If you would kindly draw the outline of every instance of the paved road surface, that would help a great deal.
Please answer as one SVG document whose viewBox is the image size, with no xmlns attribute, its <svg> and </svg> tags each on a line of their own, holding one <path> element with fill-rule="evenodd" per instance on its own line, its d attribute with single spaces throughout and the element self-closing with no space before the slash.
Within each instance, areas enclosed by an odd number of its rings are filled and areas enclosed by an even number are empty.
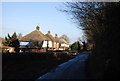
<svg viewBox="0 0 120 81">
<path fill-rule="evenodd" d="M 46 79 L 87 79 L 85 73 L 85 62 L 88 57 L 89 54 L 79 54 L 79 55 L 72 59 L 67 62 L 64 63 L 59 65 L 54 69 L 42 76 L 37 79 L 36 81 L 40 81 Z"/>
</svg>

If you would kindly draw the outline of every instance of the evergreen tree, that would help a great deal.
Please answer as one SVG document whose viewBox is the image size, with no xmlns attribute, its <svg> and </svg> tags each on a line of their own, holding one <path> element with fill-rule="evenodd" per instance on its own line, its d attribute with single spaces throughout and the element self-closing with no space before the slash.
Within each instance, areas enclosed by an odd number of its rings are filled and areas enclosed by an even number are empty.
<svg viewBox="0 0 120 81">
<path fill-rule="evenodd" d="M 71 45 L 71 50 L 78 50 L 78 44 L 79 43 L 75 42 Z"/>
<path fill-rule="evenodd" d="M 11 37 L 8 33 L 8 37 L 5 37 L 5 40 L 4 45 L 6 46 L 15 47 L 15 52 L 19 52 L 19 48 L 20 44 L 16 34 L 16 33 L 15 31 Z"/>
<path fill-rule="evenodd" d="M 14 32 L 11 38 L 12 41 L 17 40 L 17 37 L 16 32 Z"/>
<path fill-rule="evenodd" d="M 20 39 L 22 37 L 22 33 L 19 33 L 18 35 L 18 39 Z"/>
<path fill-rule="evenodd" d="M 11 38 L 9 34 L 8 33 L 8 37 L 5 37 L 5 42 L 2 43 L 6 46 L 10 46 Z"/>
</svg>

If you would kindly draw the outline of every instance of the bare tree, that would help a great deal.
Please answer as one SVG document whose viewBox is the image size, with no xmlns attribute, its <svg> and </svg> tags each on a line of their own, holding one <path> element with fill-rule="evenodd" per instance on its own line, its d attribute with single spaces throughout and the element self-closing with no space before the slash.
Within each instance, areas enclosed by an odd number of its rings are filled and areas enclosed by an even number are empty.
<svg viewBox="0 0 120 81">
<path fill-rule="evenodd" d="M 19 33 L 18 35 L 18 39 L 20 39 L 22 37 L 22 33 Z"/>
<path fill-rule="evenodd" d="M 65 39 L 69 44 L 70 41 L 68 36 L 64 34 L 61 36 L 60 37 L 60 38 L 64 37 L 64 41 Z"/>
<path fill-rule="evenodd" d="M 105 26 L 104 28 L 102 23 L 106 20 L 105 19 L 104 14 L 102 13 L 104 13 L 102 8 L 105 4 L 106 3 L 91 2 L 87 3 L 89 2 L 79 2 L 75 1 L 77 2 L 69 2 L 65 3 L 65 7 L 66 5 L 67 9 L 63 11 L 71 15 L 72 15 L 72 19 L 74 19 L 74 21 L 78 24 L 79 28 L 80 29 L 84 30 L 85 35 L 86 35 L 88 40 L 96 41 L 96 39 L 100 37 L 104 31 L 105 30 Z"/>
<path fill-rule="evenodd" d="M 119 63 L 118 62 L 119 50 L 120 48 L 118 44 L 120 43 L 118 38 L 120 37 L 120 33 L 117 32 L 120 32 L 120 14 L 119 16 L 120 8 L 120 2 L 115 3 L 111 2 L 107 3 L 103 2 L 81 2 L 75 1 L 73 2 L 69 2 L 65 3 L 66 9 L 67 10 L 62 10 L 65 12 L 71 15 L 72 15 L 72 17 L 73 21 L 77 23 L 80 29 L 84 30 L 84 32 L 87 38 L 87 43 L 88 41 L 94 43 L 93 55 L 91 56 L 90 65 L 92 73 L 91 75 L 93 76 L 92 78 L 100 77 L 104 74 L 103 68 L 104 70 L 106 66 L 106 63 L 108 63 L 108 60 L 111 59 L 111 61 L 109 61 L 109 65 L 107 71 L 107 73 L 105 74 L 107 77 L 107 79 L 110 78 L 114 79 L 119 78 L 117 74 L 119 72 L 120 72 L 118 67 Z M 97 76 L 96 74 L 100 74 L 101 76 Z M 94 73 L 94 71 L 96 72 L 98 73 Z M 117 53 L 114 53 L 115 52 Z"/>
<path fill-rule="evenodd" d="M 83 48 L 82 51 L 86 51 L 87 49 L 87 40 L 85 36 L 83 34 L 82 37 L 79 37 L 78 40 L 82 45 Z"/>
</svg>

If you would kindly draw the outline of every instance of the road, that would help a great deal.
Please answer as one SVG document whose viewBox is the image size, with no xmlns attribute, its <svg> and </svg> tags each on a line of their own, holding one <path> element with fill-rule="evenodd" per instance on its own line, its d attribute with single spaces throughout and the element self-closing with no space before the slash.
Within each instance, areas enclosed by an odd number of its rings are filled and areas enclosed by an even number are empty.
<svg viewBox="0 0 120 81">
<path fill-rule="evenodd" d="M 78 55 L 74 58 L 64 63 L 57 66 L 57 67 L 53 69 L 49 72 L 35 80 L 38 81 L 44 80 L 47 79 L 45 80 L 50 79 L 80 79 L 84 80 L 87 79 L 85 72 L 85 62 L 89 55 L 90 54 L 80 54 Z"/>
</svg>

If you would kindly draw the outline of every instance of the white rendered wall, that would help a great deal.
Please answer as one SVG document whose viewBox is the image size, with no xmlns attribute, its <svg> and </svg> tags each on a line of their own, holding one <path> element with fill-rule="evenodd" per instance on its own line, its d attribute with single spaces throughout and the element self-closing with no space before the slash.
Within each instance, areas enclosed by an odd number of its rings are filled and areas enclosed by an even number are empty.
<svg viewBox="0 0 120 81">
<path fill-rule="evenodd" d="M 43 43 L 42 47 L 47 47 L 47 41 L 43 41 Z M 52 41 L 48 41 L 48 47 L 52 47 Z"/>
<path fill-rule="evenodd" d="M 52 41 L 49 41 L 48 47 L 52 47 Z"/>
</svg>

